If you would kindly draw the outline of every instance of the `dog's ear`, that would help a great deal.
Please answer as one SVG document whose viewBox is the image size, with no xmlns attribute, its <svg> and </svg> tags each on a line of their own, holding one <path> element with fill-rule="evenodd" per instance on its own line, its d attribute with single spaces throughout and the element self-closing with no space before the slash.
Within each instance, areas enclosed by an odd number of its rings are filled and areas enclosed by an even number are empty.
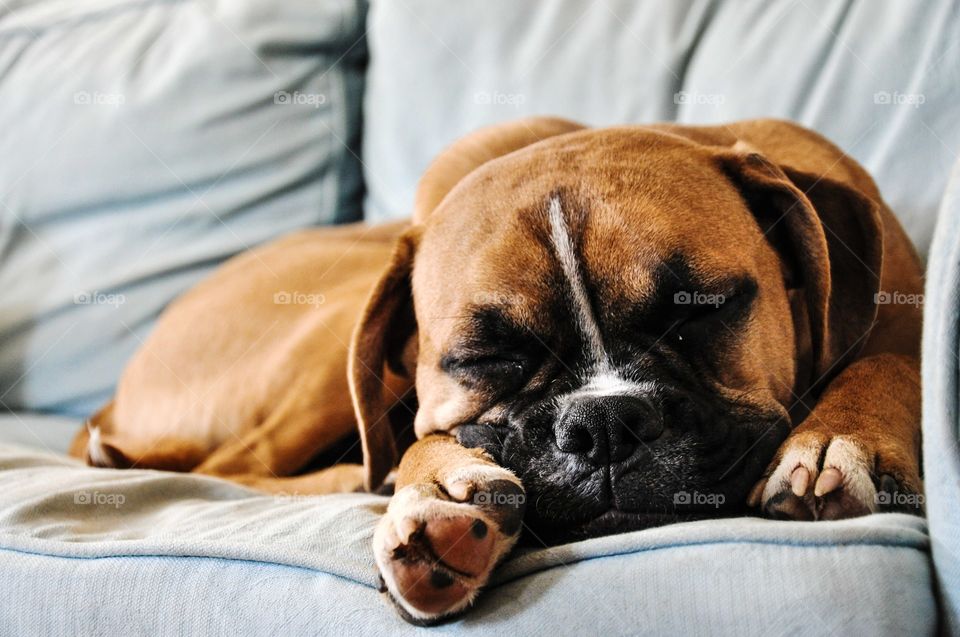
<svg viewBox="0 0 960 637">
<path fill-rule="evenodd" d="M 756 218 L 766 238 L 779 253 L 785 266 L 788 288 L 798 288 L 805 302 L 812 351 L 811 372 L 807 387 L 815 389 L 824 385 L 855 356 L 866 341 L 877 314 L 876 295 L 879 290 L 883 243 L 879 204 L 855 188 L 825 175 L 816 175 L 773 163 L 747 146 L 738 144 L 730 151 L 719 154 L 723 167 L 737 185 Z"/>
<path fill-rule="evenodd" d="M 415 224 L 425 223 L 433 211 L 450 191 L 466 176 L 484 163 L 544 139 L 558 135 L 582 130 L 584 126 L 575 122 L 555 117 L 531 117 L 497 124 L 478 129 L 455 142 L 437 156 L 420 179 L 415 197 L 413 220 Z"/>
<path fill-rule="evenodd" d="M 399 238 L 389 264 L 368 299 L 350 345 L 348 377 L 363 450 L 366 490 L 373 490 L 381 484 L 397 461 L 397 447 L 387 413 L 400 398 L 388 387 L 386 367 L 411 379 L 415 379 L 417 326 L 414 313 L 411 280 L 415 256 L 421 234 L 433 210 L 462 179 L 482 164 L 545 138 L 582 129 L 581 125 L 557 118 L 538 117 L 513 121 L 483 128 L 455 142 L 435 159 L 420 180 L 414 206 L 413 225 Z"/>
<path fill-rule="evenodd" d="M 411 342 L 415 343 L 416 332 L 411 285 L 411 274 L 420 231 L 419 227 L 412 227 L 403 233 L 396 242 L 389 264 L 369 296 L 350 343 L 348 365 L 348 379 L 362 447 L 365 472 L 365 487 L 369 492 L 380 486 L 397 462 L 397 449 L 389 416 L 390 409 L 402 398 L 391 388 L 387 378 L 387 365 L 392 370 L 411 378 L 414 370 L 404 369 L 403 354 Z"/>
</svg>

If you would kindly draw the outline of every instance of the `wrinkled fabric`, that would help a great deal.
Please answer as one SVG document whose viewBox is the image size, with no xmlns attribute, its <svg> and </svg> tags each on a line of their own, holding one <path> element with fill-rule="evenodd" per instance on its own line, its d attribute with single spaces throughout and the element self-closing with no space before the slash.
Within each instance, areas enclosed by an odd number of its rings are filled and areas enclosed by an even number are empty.
<svg viewBox="0 0 960 637">
<path fill-rule="evenodd" d="M 553 547 L 521 550 L 501 567 L 477 606 L 465 617 L 438 628 L 416 629 L 404 623 L 380 593 L 371 547 L 374 526 L 389 499 L 368 494 L 266 496 L 215 478 L 138 470 L 122 471 L 88 468 L 62 457 L 8 445 L 0 448 L 0 634 L 295 634 L 613 634 L 874 634 L 879 635 L 932 634 L 936 620 L 924 520 L 906 515 L 884 514 L 842 522 L 798 523 L 747 518 L 687 523 Z"/>
</svg>

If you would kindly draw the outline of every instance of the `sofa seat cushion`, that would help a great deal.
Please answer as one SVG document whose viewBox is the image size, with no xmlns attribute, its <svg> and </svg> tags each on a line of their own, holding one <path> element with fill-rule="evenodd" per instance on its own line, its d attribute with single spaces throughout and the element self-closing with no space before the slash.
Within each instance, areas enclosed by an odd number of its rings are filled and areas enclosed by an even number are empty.
<svg viewBox="0 0 960 637">
<path fill-rule="evenodd" d="M 932 634 L 936 617 L 924 520 L 889 513 L 841 522 L 797 523 L 746 518 L 681 524 L 554 547 L 518 551 L 500 570 L 475 609 L 439 629 L 418 629 L 404 623 L 378 592 L 378 577 L 370 549 L 373 527 L 388 503 L 385 497 L 364 494 L 268 496 L 213 478 L 138 470 L 122 471 L 88 468 L 63 457 L 6 444 L 0 447 L 0 558 L 5 568 L 0 583 L 0 634 L 17 634 L 26 629 L 52 634 L 479 634 L 702 634 L 708 631 L 747 634 Z"/>
</svg>

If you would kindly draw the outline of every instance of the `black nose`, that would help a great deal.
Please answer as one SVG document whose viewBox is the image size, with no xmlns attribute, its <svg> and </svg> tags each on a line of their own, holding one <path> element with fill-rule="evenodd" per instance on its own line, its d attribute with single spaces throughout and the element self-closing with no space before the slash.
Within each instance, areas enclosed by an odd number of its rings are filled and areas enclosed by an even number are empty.
<svg viewBox="0 0 960 637">
<path fill-rule="evenodd" d="M 603 464 L 625 460 L 640 441 L 652 440 L 660 436 L 663 430 L 662 419 L 647 402 L 640 398 L 629 396 L 585 396 L 570 403 L 561 413 L 555 425 L 555 435 L 558 448 L 565 452 L 583 454 L 596 464 Z"/>
</svg>

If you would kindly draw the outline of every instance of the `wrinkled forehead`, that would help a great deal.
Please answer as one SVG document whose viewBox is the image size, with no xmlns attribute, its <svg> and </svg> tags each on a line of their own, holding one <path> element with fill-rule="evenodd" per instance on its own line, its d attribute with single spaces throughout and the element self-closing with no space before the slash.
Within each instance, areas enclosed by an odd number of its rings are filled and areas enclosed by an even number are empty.
<svg viewBox="0 0 960 637">
<path fill-rule="evenodd" d="M 466 318 L 472 308 L 493 306 L 525 325 L 534 326 L 550 319 L 549 308 L 569 301 L 567 280 L 580 276 L 590 293 L 608 302 L 644 303 L 666 287 L 722 287 L 725 272 L 734 277 L 745 273 L 744 255 L 764 240 L 735 188 L 709 159 L 682 145 L 599 145 L 603 153 L 588 139 L 550 146 L 544 143 L 486 164 L 462 182 L 434 213 L 423 235 L 414 272 L 418 320 Z"/>
</svg>

